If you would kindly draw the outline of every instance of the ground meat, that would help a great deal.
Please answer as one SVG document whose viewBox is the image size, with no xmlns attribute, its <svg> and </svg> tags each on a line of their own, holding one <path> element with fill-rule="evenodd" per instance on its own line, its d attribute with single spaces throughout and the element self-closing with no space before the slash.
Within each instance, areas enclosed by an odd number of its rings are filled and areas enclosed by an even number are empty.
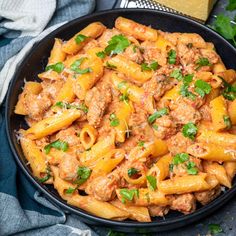
<svg viewBox="0 0 236 236">
<path fill-rule="evenodd" d="M 200 49 L 201 57 L 206 58 L 208 59 L 211 64 L 214 64 L 218 62 L 219 61 L 219 57 L 215 51 L 211 49 Z"/>
<path fill-rule="evenodd" d="M 115 195 L 115 190 L 119 187 L 120 177 L 118 173 L 113 172 L 106 176 L 101 176 L 96 178 L 91 182 L 88 185 L 85 190 L 87 194 L 92 194 L 97 200 L 104 201 L 109 201 L 114 199 Z"/>
<path fill-rule="evenodd" d="M 128 47 L 126 49 L 124 53 L 124 57 L 125 56 L 132 61 L 137 62 L 135 63 L 141 64 L 143 61 L 143 57 L 141 52 L 139 48 L 140 47 L 136 47 L 138 46 L 131 44 L 133 45 L 131 45 Z"/>
<path fill-rule="evenodd" d="M 157 125 L 158 128 L 157 129 L 154 133 L 157 138 L 162 139 L 167 139 L 173 135 L 177 132 L 176 127 L 177 129 L 175 122 L 174 123 L 170 115 L 165 115 L 157 119 L 156 120 L 154 124 Z"/>
<path fill-rule="evenodd" d="M 193 195 L 195 195 L 197 201 L 199 201 L 202 205 L 206 205 L 207 204 L 213 200 L 218 196 L 219 196 L 221 192 L 221 188 L 219 184 L 218 186 L 217 186 L 211 190 L 204 191 L 200 192 L 197 192 Z"/>
<path fill-rule="evenodd" d="M 40 94 L 38 95 L 30 94 L 25 95 L 24 106 L 29 117 L 30 118 L 34 120 L 38 121 L 42 119 L 45 111 L 52 105 L 52 101 L 48 94 Z"/>
<path fill-rule="evenodd" d="M 70 146 L 75 146 L 79 144 L 80 143 L 79 136 L 78 138 L 76 129 L 72 126 L 68 127 L 70 128 L 60 130 L 56 135 L 56 140 L 59 139 L 59 140 L 67 142 L 69 145 Z"/>
<path fill-rule="evenodd" d="M 188 146 L 189 146 L 194 143 L 193 142 L 192 140 L 188 138 L 183 136 L 182 132 L 178 132 L 176 135 L 172 136 L 168 139 L 166 141 L 169 151 L 174 155 L 178 154 L 179 153 L 185 153 L 187 150 Z"/>
<path fill-rule="evenodd" d="M 201 115 L 202 119 L 202 120 L 207 121 L 211 121 L 211 116 L 210 109 L 209 105 L 205 104 L 204 105 L 200 107 L 199 111 Z"/>
<path fill-rule="evenodd" d="M 76 157 L 76 155 L 72 155 L 72 154 L 65 153 L 65 154 L 62 159 L 59 165 L 59 173 L 61 178 L 67 180 L 72 181 L 70 180 L 75 180 L 77 176 L 77 174 L 79 163 Z"/>
<path fill-rule="evenodd" d="M 174 199 L 171 204 L 170 209 L 179 211 L 185 214 L 188 214 L 194 211 L 195 211 L 196 207 L 196 199 L 194 195 L 189 193 L 186 194 L 176 195 L 175 194 Z"/>
<path fill-rule="evenodd" d="M 41 84 L 43 88 L 43 94 L 46 94 L 54 100 L 56 99 L 56 97 L 58 94 L 64 83 L 64 81 L 62 80 L 49 80 L 47 81 L 43 81 Z"/>
<path fill-rule="evenodd" d="M 162 51 L 156 47 L 155 42 L 146 41 L 141 44 L 141 45 L 144 49 L 145 48 L 143 55 L 145 62 L 150 63 L 154 61 L 157 61 L 159 65 L 163 66 L 167 64 L 167 55 L 166 51 Z"/>
<path fill-rule="evenodd" d="M 88 119 L 89 124 L 94 126 L 95 128 L 99 126 L 106 109 L 111 101 L 111 91 L 109 87 L 108 86 L 105 88 L 100 88 L 94 87 L 90 90 L 88 91 L 86 95 L 85 102 L 88 107 L 87 119 Z"/>
<path fill-rule="evenodd" d="M 157 101 L 160 100 L 161 96 L 163 96 L 164 95 L 166 91 L 170 90 L 174 85 L 173 80 L 170 78 L 163 75 L 154 74 L 153 78 L 144 84 L 143 87 L 146 93 L 149 94 L 153 95 L 155 100 Z"/>
<path fill-rule="evenodd" d="M 169 211 L 169 207 L 167 206 L 162 206 L 150 205 L 152 206 L 148 206 L 149 213 L 151 216 L 152 217 L 158 216 L 160 217 L 164 217 Z"/>
<path fill-rule="evenodd" d="M 175 103 L 170 103 L 170 107 L 171 111 L 170 114 L 175 122 L 178 124 L 185 124 L 189 122 L 197 123 L 201 118 L 201 115 L 199 111 L 195 108 L 183 100 L 179 100 Z"/>
</svg>

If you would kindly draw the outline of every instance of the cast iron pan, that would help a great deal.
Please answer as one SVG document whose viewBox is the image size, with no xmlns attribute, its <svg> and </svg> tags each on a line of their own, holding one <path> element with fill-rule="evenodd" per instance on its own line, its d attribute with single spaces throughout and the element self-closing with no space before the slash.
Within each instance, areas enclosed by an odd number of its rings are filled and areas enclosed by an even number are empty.
<svg viewBox="0 0 236 236">
<path fill-rule="evenodd" d="M 199 34 L 207 41 L 213 42 L 217 51 L 228 68 L 236 69 L 236 65 L 235 61 L 236 55 L 236 50 L 233 46 L 211 29 L 201 24 L 187 18 L 177 15 L 169 13 L 151 10 L 137 9 L 120 9 L 101 12 L 73 20 L 54 31 L 45 37 L 41 42 L 34 46 L 28 55 L 21 64 L 15 74 L 10 86 L 7 97 L 6 116 L 8 139 L 16 160 L 20 168 L 35 186 L 40 190 L 53 202 L 69 212 L 77 214 L 81 220 L 89 224 L 106 226 L 120 231 L 141 233 L 148 232 L 154 232 L 163 231 L 181 227 L 196 221 L 210 214 L 221 206 L 234 196 L 236 191 L 235 180 L 232 188 L 219 196 L 219 197 L 204 207 L 200 206 L 194 213 L 187 215 L 175 212 L 170 212 L 165 219 L 159 218 L 154 219 L 152 223 L 140 223 L 129 220 L 121 222 L 109 220 L 94 216 L 78 208 L 66 204 L 52 187 L 43 185 L 36 181 L 26 163 L 22 150 L 15 136 L 15 131 L 22 127 L 27 129 L 23 116 L 14 114 L 14 108 L 17 102 L 18 96 L 21 92 L 24 84 L 24 79 L 31 81 L 37 80 L 37 74 L 43 71 L 47 62 L 55 37 L 67 40 L 90 23 L 97 21 L 101 22 L 105 25 L 110 28 L 114 27 L 114 22 L 117 17 L 121 16 L 129 18 L 146 25 L 150 25 L 154 28 L 172 32 L 194 32 Z"/>
</svg>

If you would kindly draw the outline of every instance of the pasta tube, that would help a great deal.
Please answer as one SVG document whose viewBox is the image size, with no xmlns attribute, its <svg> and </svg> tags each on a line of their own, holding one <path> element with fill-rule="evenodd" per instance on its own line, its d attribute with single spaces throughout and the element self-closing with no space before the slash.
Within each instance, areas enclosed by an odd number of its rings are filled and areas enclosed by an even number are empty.
<svg viewBox="0 0 236 236">
<path fill-rule="evenodd" d="M 234 177 L 236 173 L 236 162 L 228 161 L 229 162 L 224 162 L 224 163 L 223 165 L 225 169 L 228 176 L 231 180 L 231 182 Z"/>
<path fill-rule="evenodd" d="M 118 17 L 115 22 L 115 27 L 126 34 L 130 35 L 142 41 L 148 40 L 152 41 L 156 41 L 158 37 L 158 35 L 157 30 L 151 28 L 133 21 L 129 19 L 121 17 Z"/>
<path fill-rule="evenodd" d="M 236 161 L 236 150 L 221 146 L 212 144 L 200 143 L 196 143 L 188 147 L 187 152 L 193 156 L 196 157 L 207 160 L 212 161 Z"/>
<path fill-rule="evenodd" d="M 66 54 L 63 50 L 62 52 L 62 40 L 57 38 L 55 38 L 55 42 L 50 54 L 50 56 L 48 60 L 48 65 L 55 64 L 59 62 L 63 62 L 65 60 Z"/>
<path fill-rule="evenodd" d="M 202 191 L 210 189 L 210 186 L 206 181 L 207 174 L 200 174 L 198 175 L 191 175 L 179 177 L 175 177 L 175 178 L 162 181 L 158 184 L 158 189 L 165 194 L 180 194 L 193 192 L 198 191 Z"/>
<path fill-rule="evenodd" d="M 81 116 L 81 111 L 73 109 L 69 109 L 62 112 L 61 114 L 57 114 L 51 117 L 47 118 L 44 119 L 35 124 L 31 127 L 24 133 L 29 134 L 30 134 L 30 138 L 34 139 L 38 139 L 54 133 L 55 132 L 71 124 L 77 119 Z"/>
<path fill-rule="evenodd" d="M 83 48 L 85 44 L 89 42 L 91 39 L 96 38 L 102 34 L 105 29 L 105 27 L 102 23 L 98 22 L 95 22 L 90 24 L 73 37 L 68 41 L 64 44 L 63 43 L 62 49 L 65 53 L 70 54 L 76 54 L 79 50 Z M 75 40 L 79 37 L 77 36 L 81 36 L 81 40 Z"/>
<path fill-rule="evenodd" d="M 228 110 L 229 115 L 232 125 L 236 125 L 236 98 L 235 100 L 229 103 Z"/>
<path fill-rule="evenodd" d="M 98 134 L 97 130 L 92 126 L 87 124 L 87 125 L 84 126 L 80 133 L 80 140 L 83 146 L 86 150 L 92 147 L 96 141 Z"/>
<path fill-rule="evenodd" d="M 143 83 L 150 79 L 153 75 L 153 71 L 143 71 L 141 70 L 141 66 L 134 62 L 126 58 L 126 57 L 122 55 L 118 55 L 111 58 L 107 61 L 107 63 L 115 67 L 113 68 L 119 72 L 123 73 L 128 77 L 132 79 L 136 82 L 140 82 Z"/>
</svg>

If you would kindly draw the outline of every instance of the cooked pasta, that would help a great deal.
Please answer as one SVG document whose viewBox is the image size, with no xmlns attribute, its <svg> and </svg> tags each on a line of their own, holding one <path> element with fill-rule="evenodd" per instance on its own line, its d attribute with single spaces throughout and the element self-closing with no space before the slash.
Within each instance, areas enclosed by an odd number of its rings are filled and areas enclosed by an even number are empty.
<svg viewBox="0 0 236 236">
<path fill-rule="evenodd" d="M 142 222 L 150 222 L 154 216 L 164 216 L 171 209 L 187 214 L 196 210 L 196 203 L 207 204 L 219 195 L 223 186 L 230 189 L 236 172 L 236 89 L 235 85 L 236 75 L 234 69 L 227 69 L 211 43 L 207 43 L 200 35 L 192 33 L 169 33 L 140 24 L 129 19 L 118 17 L 113 29 L 106 28 L 101 22 L 92 23 L 65 42 L 56 37 L 46 68 L 38 76 L 41 82 L 26 82 L 15 108 L 15 114 L 24 115 L 29 128 L 25 130 L 19 130 L 20 144 L 34 176 L 43 184 L 52 184 L 62 198 L 70 204 L 103 218 L 114 220 L 132 219 Z"/>
</svg>

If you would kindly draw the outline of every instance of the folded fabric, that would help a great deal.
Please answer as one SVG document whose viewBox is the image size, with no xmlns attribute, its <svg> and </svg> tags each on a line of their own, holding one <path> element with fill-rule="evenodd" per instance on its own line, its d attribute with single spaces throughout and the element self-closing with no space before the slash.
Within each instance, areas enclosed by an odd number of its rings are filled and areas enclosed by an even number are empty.
<svg viewBox="0 0 236 236">
<path fill-rule="evenodd" d="M 62 209 L 54 205 L 45 198 L 43 194 L 38 192 L 23 174 L 17 167 L 12 154 L 7 140 L 5 120 L 5 103 L 1 104 L 0 123 L 0 142 L 2 147 L 0 150 L 0 235 L 9 235 L 13 234 L 18 235 L 67 235 L 96 236 L 97 234 L 91 230 L 88 226 L 81 222 L 77 216 L 70 214 L 65 214 Z M 63 22 L 68 21 L 93 11 L 95 4 L 94 0 L 58 0 L 56 11 L 53 16 L 56 4 L 55 0 L 10 0 L 6 1 L 2 0 L 0 3 L 0 14 L 4 19 L 2 18 L 0 24 L 0 33 L 4 37 L 0 42 L 0 67 L 2 70 L 0 73 L 0 83 L 1 97 L 2 101 L 7 90 L 8 84 L 19 64 L 35 42 L 42 39 L 46 35 L 57 27 Z M 22 23 L 29 22 L 35 19 L 35 25 L 26 27 L 26 32 Z M 40 19 L 36 9 L 44 11 L 43 15 L 44 19 Z M 19 9 L 18 16 L 14 16 L 15 9 Z M 41 32 L 44 28 L 50 19 L 50 23 L 46 26 L 48 27 L 45 31 Z M 33 10 L 30 10 L 29 2 L 31 1 Z M 21 32 L 12 30 L 14 29 L 21 30 Z M 39 2 L 44 3 L 43 7 Z M 5 19 L 6 16 L 11 22 Z M 1 89 L 4 84 L 4 91 Z M 24 7 L 28 8 L 24 12 Z M 35 39 L 32 37 L 38 35 Z M 38 23 L 38 27 L 34 26 Z"/>
</svg>

